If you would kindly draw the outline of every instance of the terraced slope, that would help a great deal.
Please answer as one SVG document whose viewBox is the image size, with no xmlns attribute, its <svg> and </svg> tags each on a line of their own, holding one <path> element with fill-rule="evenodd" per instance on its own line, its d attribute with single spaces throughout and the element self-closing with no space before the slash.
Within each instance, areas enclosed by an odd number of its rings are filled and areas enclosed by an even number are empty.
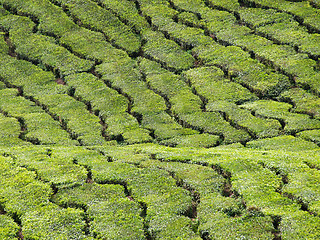
<svg viewBox="0 0 320 240">
<path fill-rule="evenodd" d="M 0 0 L 0 233 L 0 239 L 252 239 L 320 239 L 320 171 L 320 2 L 316 0 L 301 1 L 237 0 Z"/>
</svg>

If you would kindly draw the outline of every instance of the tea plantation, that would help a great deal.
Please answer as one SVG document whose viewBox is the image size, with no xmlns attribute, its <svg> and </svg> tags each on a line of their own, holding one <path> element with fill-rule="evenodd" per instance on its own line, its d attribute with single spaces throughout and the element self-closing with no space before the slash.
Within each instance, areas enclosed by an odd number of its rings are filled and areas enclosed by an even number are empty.
<svg viewBox="0 0 320 240">
<path fill-rule="evenodd" d="M 91 240 L 95 239 L 116 240 L 155 240 L 159 239 L 200 240 L 320 240 L 320 0 L 42 0 L 0 0 L 0 240 L 33 240 Z"/>
</svg>

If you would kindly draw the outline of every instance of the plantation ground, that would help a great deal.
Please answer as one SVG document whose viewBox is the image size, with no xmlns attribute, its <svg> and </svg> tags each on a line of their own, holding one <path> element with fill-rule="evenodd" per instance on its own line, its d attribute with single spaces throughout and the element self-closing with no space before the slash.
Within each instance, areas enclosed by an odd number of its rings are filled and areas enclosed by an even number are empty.
<svg viewBox="0 0 320 240">
<path fill-rule="evenodd" d="M 246 239 L 320 239 L 320 147 L 320 2 L 316 0 L 300 1 L 270 0 L 12 0 L 0 0 L 0 239 Z"/>
</svg>

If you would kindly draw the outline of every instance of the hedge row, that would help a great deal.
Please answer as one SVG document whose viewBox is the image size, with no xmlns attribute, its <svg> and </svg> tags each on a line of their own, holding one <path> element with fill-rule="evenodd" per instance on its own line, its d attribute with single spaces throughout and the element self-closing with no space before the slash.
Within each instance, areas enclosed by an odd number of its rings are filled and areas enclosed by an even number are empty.
<svg viewBox="0 0 320 240">
<path fill-rule="evenodd" d="M 111 43 L 107 42 L 103 34 L 99 32 L 95 32 L 85 28 L 76 28 L 75 30 L 67 32 L 63 35 L 61 37 L 59 40 L 62 45 L 66 46 L 76 53 L 84 58 L 87 58 L 91 60 L 95 60 L 96 62 L 113 61 L 118 61 L 129 56 L 125 51 L 116 48 L 111 45 Z"/>
<path fill-rule="evenodd" d="M 225 179 L 214 170 L 209 167 L 177 162 L 162 162 L 154 160 L 142 162 L 141 166 L 152 168 L 157 168 L 164 169 L 173 173 L 176 179 L 183 185 L 193 191 L 201 203 L 197 206 L 195 205 L 194 213 L 197 217 L 199 222 L 199 234 L 203 237 L 210 237 L 210 239 L 218 239 L 233 238 L 250 237 L 250 239 L 254 239 L 255 235 L 259 234 L 259 237 L 264 236 L 271 236 L 272 227 L 271 222 L 268 218 L 262 218 L 259 216 L 249 215 L 246 211 L 240 200 L 231 197 L 223 197 L 223 188 L 225 185 Z M 263 226 L 259 228 L 253 223 L 259 219 L 262 220 L 258 222 Z M 263 225 L 267 225 L 269 226 L 264 228 Z M 243 217 L 239 218 L 243 213 Z"/>
<path fill-rule="evenodd" d="M 228 101 L 233 102 L 237 104 L 248 101 L 253 101 L 258 99 L 258 97 L 247 89 L 238 83 L 230 81 L 224 77 L 224 72 L 220 69 L 211 65 L 210 67 L 201 67 L 182 72 L 182 75 L 185 81 L 191 85 L 196 91 L 200 95 L 204 97 L 208 100 L 208 104 L 212 103 L 216 101 Z"/>
<path fill-rule="evenodd" d="M 84 229 L 85 223 L 83 220 L 83 211 L 70 209 L 71 208 L 63 209 L 49 202 L 49 199 L 52 194 L 52 190 L 48 184 L 36 180 L 36 174 L 14 164 L 12 159 L 2 157 L 0 161 L 1 167 L 1 204 L 9 215 L 14 216 L 20 220 L 23 227 L 22 233 L 25 238 L 35 238 L 40 239 L 47 238 L 72 239 L 85 239 Z"/>
<path fill-rule="evenodd" d="M 119 185 L 108 184 L 104 185 L 86 183 L 84 185 L 70 189 L 60 189 L 53 198 L 53 201 L 65 207 L 74 207 L 87 209 L 86 211 L 90 220 L 90 231 L 93 236 L 105 239 L 123 239 L 124 236 L 129 236 L 135 239 L 145 239 L 144 235 L 143 220 L 140 216 L 142 212 L 139 204 L 130 200 L 125 196 L 123 187 Z"/>
<path fill-rule="evenodd" d="M 144 29 L 148 28 L 150 26 L 149 25 L 146 19 L 139 14 L 138 10 L 135 5 L 134 2 L 127 0 L 94 0 L 97 2 L 101 4 L 106 8 L 111 10 L 113 12 L 123 21 L 125 21 L 128 26 L 135 29 L 136 31 L 140 32 Z"/>
<path fill-rule="evenodd" d="M 320 118 L 320 99 L 314 95 L 307 91 L 299 88 L 294 88 L 282 93 L 281 96 L 280 96 L 282 100 L 292 102 L 295 107 L 291 110 L 294 112 L 307 114 L 314 117 L 314 118 L 319 120 Z"/>
<path fill-rule="evenodd" d="M 15 51 L 20 57 L 25 58 L 36 63 L 39 63 L 57 73 L 63 76 L 76 72 L 88 71 L 92 68 L 93 62 L 87 60 L 81 59 L 74 55 L 64 48 L 56 44 L 53 38 L 37 34 L 33 34 L 32 32 L 26 33 L 25 24 L 21 25 L 18 23 L 28 21 L 27 25 L 33 25 L 33 22 L 29 19 L 24 17 L 20 17 L 15 15 L 8 14 L 0 18 L 0 24 L 3 28 L 9 32 L 12 43 L 15 47 Z M 20 21 L 19 18 L 23 18 Z"/>
<path fill-rule="evenodd" d="M 304 162 L 315 161 L 317 151 L 304 155 L 300 152 L 287 154 L 283 153 L 284 144 L 274 138 L 278 146 L 282 146 L 281 151 L 270 152 L 241 149 L 211 149 L 203 150 L 186 148 L 176 149 L 154 145 L 134 145 L 123 147 L 105 147 L 98 149 L 107 156 L 100 155 L 96 151 L 78 147 L 64 147 L 47 149 L 47 147 L 22 149 L 6 149 L 5 152 L 15 155 L 17 165 L 39 159 L 46 162 L 53 158 L 84 165 L 91 170 L 93 181 L 101 183 L 120 183 L 126 185 L 131 198 L 125 198 L 124 188 L 119 185 L 90 183 L 77 184 L 70 188 L 63 188 L 71 185 L 60 185 L 57 193 L 51 200 L 67 209 L 54 208 L 52 203 L 43 207 L 36 207 L 22 214 L 23 233 L 34 237 L 43 234 L 52 234 L 48 228 L 54 223 L 79 237 L 80 222 L 84 215 L 81 210 L 73 210 L 67 207 L 73 207 L 86 209 L 90 222 L 90 231 L 94 236 L 109 239 L 119 239 L 129 233 L 143 240 L 143 220 L 140 216 L 142 208 L 135 202 L 143 202 L 146 207 L 146 218 L 144 223 L 152 237 L 170 239 L 181 236 L 185 239 L 197 239 L 199 235 L 223 240 L 227 237 L 256 239 L 262 236 L 266 239 L 273 239 L 275 219 L 279 219 L 281 235 L 291 237 L 295 235 L 302 239 L 310 236 L 319 237 L 318 218 L 300 210 L 301 206 L 296 201 L 303 201 L 311 211 L 318 213 L 317 171 L 308 167 Z M 231 178 L 227 189 L 226 180 L 212 168 L 176 161 L 186 161 L 187 158 L 208 164 Z M 200 205 L 192 205 L 190 193 L 175 185 L 186 187 L 200 198 Z M 9 214 L 10 199 L 14 199 L 11 194 L 5 201 L 6 210 Z M 195 208 L 198 221 L 193 222 L 187 216 L 195 216 Z M 116 221 L 110 216 L 117 216 L 123 220 L 122 224 Z M 74 225 L 72 229 L 63 224 L 63 220 Z M 59 230 L 53 228 L 56 235 L 64 239 Z M 11 162 L 6 159 L 7 168 L 3 167 L 5 173 Z M 151 156 L 162 161 L 147 159 Z M 111 159 L 115 162 L 107 162 L 106 156 Z M 281 181 L 287 176 L 287 184 Z M 138 167 L 127 163 L 136 163 Z M 221 194 L 232 194 L 226 197 Z M 19 174 L 18 179 L 24 179 Z M 123 213 L 117 209 L 124 209 Z M 308 225 L 307 230 L 303 225 Z M 35 230 L 31 233 L 32 226 Z M 291 196 L 292 200 L 285 196 Z"/>
<path fill-rule="evenodd" d="M 21 133 L 22 133 L 20 124 L 16 118 L 10 117 L 6 117 L 2 114 L 1 113 L 0 118 L 1 126 L 0 124 L 1 136 L 0 141 L 1 145 L 6 146 L 13 146 L 18 145 L 16 146 L 23 145 L 29 145 L 30 143 L 24 141 L 20 138 L 19 138 Z"/>
<path fill-rule="evenodd" d="M 293 108 L 291 104 L 282 102 L 278 102 L 270 100 L 261 100 L 250 103 L 247 103 L 240 106 L 242 108 L 244 108 L 254 112 L 256 116 L 261 116 L 267 118 L 271 118 L 279 120 L 285 124 L 284 129 L 286 133 L 293 134 L 304 130 L 319 129 L 320 127 L 320 121 L 315 119 L 311 119 L 308 115 L 304 114 L 300 114 L 289 112 Z"/>
<path fill-rule="evenodd" d="M 143 81 L 137 63 L 132 60 L 128 59 L 121 62 L 107 63 L 107 62 L 97 66 L 97 70 L 102 76 L 102 80 L 111 83 L 112 86 L 128 96 L 133 100 L 133 105 L 131 111 L 134 115 L 141 116 L 141 121 L 142 127 L 152 130 L 157 138 L 160 140 L 182 135 L 192 134 L 197 133 L 189 129 L 185 129 L 175 122 L 173 118 L 166 113 L 167 107 L 163 98 L 149 89 L 147 83 Z"/>
<path fill-rule="evenodd" d="M 248 132 L 255 136 L 259 138 L 276 136 L 280 133 L 281 125 L 279 121 L 271 119 L 265 119 L 257 117 L 252 115 L 250 111 L 244 109 L 240 109 L 237 105 L 224 101 L 217 101 L 207 105 L 207 110 L 212 111 L 216 111 L 223 112 L 226 116 L 227 119 L 233 123 L 243 128 L 248 130 Z"/>
<path fill-rule="evenodd" d="M 65 122 L 67 128 L 75 138 L 85 145 L 101 145 L 106 141 L 102 135 L 103 127 L 100 123 L 99 117 L 89 113 L 85 104 L 76 100 L 70 96 L 66 94 L 56 94 L 54 95 L 44 95 L 38 97 L 38 101 L 45 106 L 52 115 L 57 119 Z M 78 117 L 81 116 L 81 118 Z"/>
<path fill-rule="evenodd" d="M 286 76 L 272 72 L 269 68 L 250 57 L 249 53 L 244 52 L 241 48 L 233 46 L 226 47 L 216 44 L 204 47 L 198 47 L 193 49 L 194 54 L 207 65 L 217 65 L 227 70 L 229 75 L 235 77 L 233 81 L 237 82 L 255 92 L 257 95 L 270 97 L 279 95 L 284 90 L 290 86 L 290 82 Z"/>
<path fill-rule="evenodd" d="M 63 11 L 62 9 L 58 7 L 53 4 L 48 0 L 16 0 L 12 1 L 10 0 L 1 0 L 0 3 L 5 5 L 12 9 L 17 11 L 18 14 L 26 15 L 31 17 L 34 21 L 39 21 L 39 24 L 37 28 L 40 32 L 51 35 L 60 36 L 67 32 L 72 30 L 77 27 L 69 18 Z"/>
<path fill-rule="evenodd" d="M 238 202 L 231 198 L 222 201 L 221 197 L 210 194 L 200 200 L 199 212 L 200 224 L 200 230 L 206 231 L 217 239 L 225 239 L 226 234 L 237 234 L 238 238 L 242 234 L 250 238 L 250 239 L 262 235 L 267 239 L 271 237 L 270 232 L 278 232 L 272 228 L 271 222 L 275 223 L 275 219 L 280 219 L 279 229 L 282 236 L 288 236 L 292 238 L 294 234 L 300 238 L 319 237 L 319 228 L 315 226 L 320 222 L 318 218 L 304 211 L 301 211 L 300 200 L 316 213 L 318 210 L 318 191 L 312 175 L 315 174 L 318 179 L 318 173 L 308 167 L 304 162 L 307 161 L 306 155 L 301 155 L 301 151 L 289 156 L 282 151 L 285 147 L 281 141 L 276 142 L 276 138 L 274 138 L 275 144 L 279 146 L 280 151 L 272 152 L 256 152 L 233 148 L 227 149 L 215 149 L 204 150 L 200 152 L 187 149 L 180 149 L 179 152 L 169 148 L 149 147 L 143 147 L 145 152 L 152 152 L 155 158 L 164 159 L 170 163 L 160 164 L 172 169 L 171 164 L 176 165 L 172 161 L 192 161 L 201 162 L 221 168 L 226 172 L 230 173 L 231 177 L 232 189 L 238 193 L 245 202 L 248 212 L 244 213 Z M 240 217 L 231 220 L 227 220 L 226 212 L 229 214 L 240 214 Z M 248 221 L 256 227 L 248 229 Z M 310 154 L 310 159 L 314 159 L 317 152 L 314 155 Z M 223 213 L 214 211 L 214 209 L 221 209 Z M 286 174 L 288 183 L 283 183 Z M 303 228 L 304 223 L 311 227 Z M 260 140 L 260 142 L 266 142 L 266 140 Z M 257 233 L 250 229 L 256 229 Z M 241 231 L 247 229 L 244 233 Z M 212 218 L 213 213 L 215 217 Z"/>
<path fill-rule="evenodd" d="M 156 239 L 168 237 L 166 238 L 183 236 L 186 239 L 192 239 L 197 237 L 192 230 L 192 225 L 191 220 L 183 216 L 191 209 L 192 204 L 189 192 L 176 186 L 176 182 L 166 171 L 162 171 L 146 168 L 138 168 L 132 164 L 123 163 L 133 157 L 127 151 L 123 156 L 119 156 L 119 152 L 115 151 L 115 155 L 113 159 L 116 162 L 97 161 L 94 155 L 91 157 L 78 157 L 78 164 L 85 165 L 91 169 L 93 180 L 98 183 L 119 183 L 126 184 L 131 197 L 136 201 L 145 204 L 146 208 L 146 222 L 151 236 Z M 98 228 L 101 232 L 104 223 L 100 223 Z M 112 157 L 112 152 L 105 151 L 105 153 Z M 104 205 L 102 209 L 108 209 Z M 92 212 L 98 214 L 97 210 Z"/>
<path fill-rule="evenodd" d="M 140 128 L 137 119 L 128 113 L 128 105 L 129 103 L 127 99 L 112 89 L 107 87 L 103 81 L 88 73 L 82 73 L 69 76 L 65 79 L 71 91 L 74 91 L 74 96 L 89 104 L 90 104 L 92 111 L 96 113 L 107 125 L 107 128 L 105 132 L 110 139 L 122 139 L 129 144 L 135 143 L 152 141 L 148 131 Z"/>
<path fill-rule="evenodd" d="M 278 42 L 290 45 L 296 47 L 298 47 L 300 51 L 308 54 L 314 56 L 320 56 L 319 34 L 310 34 L 307 28 L 299 24 L 299 22 L 295 21 L 294 17 L 288 13 L 280 12 L 274 9 L 247 8 L 239 11 L 240 16 L 243 21 L 252 26 L 253 26 L 258 33 L 266 35 L 270 38 L 274 39 Z"/>
<path fill-rule="evenodd" d="M 0 109 L 5 112 L 11 116 L 22 120 L 26 128 L 23 134 L 23 138 L 29 141 L 40 144 L 47 145 L 45 144 L 70 145 L 74 145 L 79 143 L 77 141 L 71 140 L 69 134 L 64 130 L 60 126 L 59 122 L 53 120 L 51 116 L 46 113 L 41 107 L 35 105 L 35 103 L 20 96 L 18 96 L 18 89 L 6 89 L 0 90 Z"/>
<path fill-rule="evenodd" d="M 292 14 L 298 18 L 303 24 L 312 29 L 318 31 L 318 30 L 320 26 L 319 9 L 315 8 L 311 5 L 309 1 L 295 2 L 288 1 L 286 0 L 282 0 L 278 1 L 275 3 L 271 0 L 244 0 L 244 3 L 249 4 L 255 3 L 258 6 L 269 8 L 273 8 L 284 12 Z"/>
<path fill-rule="evenodd" d="M 53 73 L 45 71 L 31 63 L 23 60 L 18 60 L 14 58 L 7 55 L 0 55 L 0 59 L 2 64 L 0 66 L 0 74 L 2 81 L 10 85 L 18 87 L 27 95 L 36 98 L 38 95 L 51 93 L 52 94 L 57 93 L 61 93 L 66 92 L 62 85 L 57 85 L 55 81 L 55 77 Z"/>
<path fill-rule="evenodd" d="M 69 157 L 69 158 L 51 154 L 53 151 L 48 148 L 44 147 L 34 148 L 30 147 L 30 148 L 19 149 L 19 148 L 10 150 L 10 154 L 16 156 L 15 163 L 19 166 L 23 166 L 29 169 L 33 170 L 37 173 L 37 177 L 43 181 L 51 184 L 58 188 L 68 187 L 72 187 L 84 184 L 87 178 L 87 171 L 84 167 L 74 164 L 73 158 Z"/>
<path fill-rule="evenodd" d="M 142 33 L 143 38 L 146 42 L 142 48 L 144 56 L 150 58 L 159 62 L 167 68 L 173 71 L 179 71 L 188 69 L 194 65 L 195 60 L 190 53 L 183 51 L 177 43 L 164 37 L 162 33 L 154 31 L 147 29 Z"/>
<path fill-rule="evenodd" d="M 183 81 L 181 77 L 161 68 L 160 64 L 144 59 L 140 59 L 140 66 L 141 70 L 145 75 L 147 83 L 154 89 L 158 91 L 168 99 L 171 105 L 172 112 L 186 125 L 190 125 L 197 129 L 203 130 L 208 133 L 222 135 L 226 138 L 226 142 L 231 142 L 239 140 L 238 136 L 245 136 L 245 132 L 239 131 L 231 127 L 219 114 L 202 112 L 202 105 L 204 104 L 199 97 L 192 93 L 192 92 L 188 85 Z M 215 121 L 208 121 L 208 118 L 210 118 Z"/>
<path fill-rule="evenodd" d="M 250 28 L 238 24 L 237 20 L 232 13 L 208 8 L 201 0 L 191 4 L 186 1 L 177 1 L 177 6 L 183 10 L 189 11 L 202 16 L 201 27 L 207 29 L 213 36 L 224 43 L 238 46 L 247 51 L 254 53 L 256 57 L 266 65 L 270 65 L 278 70 L 283 71 L 293 80 L 301 86 L 309 86 L 315 91 L 319 91 L 319 85 L 317 81 L 319 74 L 316 69 L 316 61 L 309 59 L 307 54 L 297 53 L 294 47 L 288 46 L 280 46 L 265 38 L 258 35 L 254 34 Z M 235 66 L 239 60 L 246 63 L 241 67 L 244 73 L 231 69 L 231 74 L 234 73 L 241 76 L 237 81 L 252 89 L 257 91 L 259 95 L 276 95 L 283 90 L 287 88 L 290 84 L 284 75 L 270 73 L 269 70 L 262 65 L 251 59 L 247 56 L 239 49 L 233 49 L 240 58 L 233 57 L 232 61 Z M 254 9 L 242 8 L 237 12 L 245 22 L 258 24 L 262 24 L 264 17 L 259 11 Z M 305 44 L 301 45 L 302 52 L 306 51 L 306 47 L 314 46 L 306 52 L 316 51 L 316 45 L 309 43 L 316 40 L 317 34 L 310 34 L 306 32 L 304 37 L 297 33 L 295 38 L 304 39 Z M 293 22 L 293 18 L 288 19 L 289 15 L 277 14 L 272 14 L 271 21 L 268 16 L 265 17 L 266 21 L 274 23 L 273 19 L 277 20 L 282 18 L 287 19 L 283 25 L 287 29 L 287 21 Z M 218 61 L 207 61 L 211 58 L 204 58 L 205 63 L 216 64 L 229 70 L 228 60 L 224 56 L 222 61 L 220 57 Z M 257 80 L 264 83 L 262 85 L 270 89 L 263 89 L 255 83 Z M 223 48 L 222 52 L 214 52 L 218 55 L 229 55 Z M 280 34 L 288 35 L 279 30 L 279 25 L 273 30 Z M 277 94 L 272 91 L 273 85 L 276 85 L 279 90 Z M 277 42 L 284 43 L 273 34 L 268 34 L 277 39 Z M 266 82 L 265 77 L 270 74 L 270 80 Z M 245 76 L 249 70 L 250 76 Z M 245 66 L 252 66 L 248 70 Z M 258 79 L 252 82 L 252 78 Z M 210 51 L 204 54 L 209 55 Z M 227 47 L 227 49 L 232 49 L 232 47 Z M 197 54 L 197 50 L 194 50 L 195 54 Z M 266 27 L 273 26 L 268 24 Z M 258 71 L 252 68 L 260 69 Z M 257 28 L 258 33 L 260 28 Z"/>
<path fill-rule="evenodd" d="M 223 197 L 222 194 L 224 194 L 225 179 L 214 170 L 212 168 L 203 166 L 176 162 L 162 162 L 151 160 L 153 161 L 148 161 L 142 162 L 142 166 L 147 167 L 165 169 L 173 173 L 175 177 L 181 184 L 190 189 L 196 194 L 198 194 L 200 201 L 197 210 L 197 215 L 199 222 L 199 233 L 204 237 L 208 237 L 212 239 L 241 238 L 246 237 L 252 239 L 261 238 L 262 235 L 265 239 L 273 239 L 272 231 L 273 231 L 272 219 L 270 217 L 264 216 L 261 212 L 253 210 L 247 210 L 241 201 L 241 199 L 237 199 L 236 196 L 230 197 Z M 179 157 L 173 161 L 180 161 Z M 162 149 L 163 154 L 167 149 Z"/>
<path fill-rule="evenodd" d="M 66 124 L 66 128 L 70 131 L 72 135 L 84 144 L 103 144 L 106 140 L 101 136 L 102 128 L 99 117 L 89 113 L 85 104 L 74 99 L 66 94 L 67 90 L 66 86 L 56 84 L 54 75 L 50 72 L 46 72 L 30 63 L 22 60 L 17 60 L 9 56 L 2 55 L 1 57 L 0 77 L 10 85 L 12 85 L 22 89 L 24 94 L 32 97 L 41 105 L 48 110 L 53 117 L 62 124 Z M 83 116 L 80 120 L 78 116 Z"/>
<path fill-rule="evenodd" d="M 297 136 L 302 138 L 308 141 L 311 141 L 317 144 L 318 146 L 320 143 L 320 130 L 306 130 L 308 131 L 303 131 L 297 134 Z"/>
<path fill-rule="evenodd" d="M 173 19 L 177 16 L 179 12 L 175 11 L 166 4 L 156 4 L 158 5 L 150 4 L 142 4 L 142 12 L 147 18 L 151 20 L 153 26 L 155 26 L 158 31 L 162 32 L 166 35 L 171 39 L 175 41 L 180 43 L 183 47 L 192 47 L 209 44 L 213 41 L 209 36 L 205 36 L 204 30 L 187 26 L 180 23 L 175 22 Z"/>
<path fill-rule="evenodd" d="M 67 8 L 73 18 L 80 21 L 80 24 L 100 32 L 104 33 L 109 40 L 130 53 L 134 53 L 138 52 L 141 45 L 141 42 L 138 36 L 134 33 L 132 31 L 129 26 L 127 26 L 120 21 L 113 13 L 108 10 L 101 7 L 94 2 L 86 0 L 76 1 L 59 0 L 58 2 Z"/>
<path fill-rule="evenodd" d="M 6 215 L 0 215 L 0 235 L 1 239 L 8 240 L 17 240 L 17 234 L 19 230 L 19 228 L 18 224 L 14 222 L 14 220 L 10 217 Z"/>
</svg>

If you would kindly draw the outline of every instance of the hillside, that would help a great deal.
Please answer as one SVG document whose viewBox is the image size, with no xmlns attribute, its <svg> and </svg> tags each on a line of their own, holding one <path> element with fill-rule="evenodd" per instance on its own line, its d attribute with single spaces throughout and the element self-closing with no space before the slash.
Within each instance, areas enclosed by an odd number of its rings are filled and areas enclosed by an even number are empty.
<svg viewBox="0 0 320 240">
<path fill-rule="evenodd" d="M 0 239 L 144 239 L 148 240 L 159 239 L 268 239 L 273 240 L 320 239 L 320 61 L 320 0 L 295 1 L 283 0 L 24 0 L 0 0 L 0 223 Z"/>
</svg>

